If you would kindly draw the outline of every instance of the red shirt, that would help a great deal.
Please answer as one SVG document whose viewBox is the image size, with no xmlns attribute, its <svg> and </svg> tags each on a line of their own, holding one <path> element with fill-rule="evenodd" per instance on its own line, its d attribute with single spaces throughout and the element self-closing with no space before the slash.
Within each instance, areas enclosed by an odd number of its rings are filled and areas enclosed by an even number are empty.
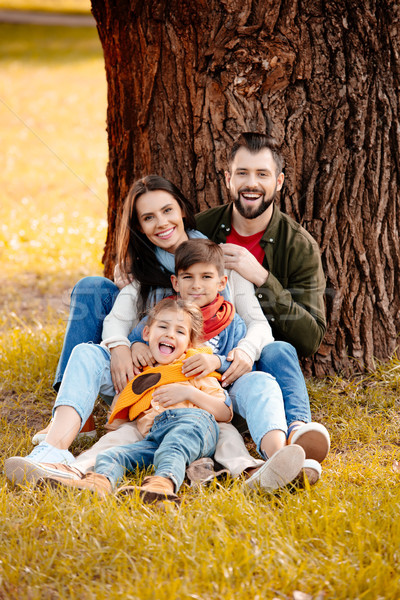
<svg viewBox="0 0 400 600">
<path fill-rule="evenodd" d="M 263 248 L 261 247 L 259 243 L 261 239 L 265 232 L 265 230 L 249 236 L 243 236 L 237 233 L 237 232 L 231 225 L 231 230 L 229 234 L 226 239 L 226 243 L 230 243 L 238 245 L 245 248 L 256 258 L 258 262 L 262 265 L 265 255 Z"/>
</svg>

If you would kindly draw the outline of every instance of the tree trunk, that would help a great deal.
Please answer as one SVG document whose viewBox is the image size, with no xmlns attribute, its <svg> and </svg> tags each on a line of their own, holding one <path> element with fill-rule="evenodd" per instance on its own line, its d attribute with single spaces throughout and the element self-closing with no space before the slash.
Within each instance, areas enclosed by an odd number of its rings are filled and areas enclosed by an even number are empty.
<svg viewBox="0 0 400 600">
<path fill-rule="evenodd" d="M 400 121 L 399 106 L 400 50 L 399 3 L 374 0 L 303 0 L 148 0 L 91 0 L 104 52 L 108 85 L 109 189 L 109 227 L 104 258 L 106 275 L 111 275 L 115 259 L 115 234 L 125 196 L 132 181 L 146 173 L 156 172 L 173 180 L 199 209 L 228 201 L 223 176 L 230 142 L 243 130 L 264 130 L 271 117 L 286 161 L 286 185 L 280 198 L 281 208 L 298 221 L 318 240 L 327 277 L 328 332 L 318 354 L 304 366 L 315 374 L 373 365 L 374 357 L 385 359 L 395 351 L 400 308 L 399 261 L 399 191 Z"/>
</svg>

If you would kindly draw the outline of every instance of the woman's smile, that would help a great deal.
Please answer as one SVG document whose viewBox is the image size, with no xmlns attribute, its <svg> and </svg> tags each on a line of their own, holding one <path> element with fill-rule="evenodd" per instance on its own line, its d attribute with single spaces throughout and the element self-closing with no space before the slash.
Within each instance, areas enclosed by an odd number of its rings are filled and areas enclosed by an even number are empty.
<svg viewBox="0 0 400 600">
<path fill-rule="evenodd" d="M 182 211 L 178 203 L 172 195 L 162 190 L 148 191 L 136 200 L 136 210 L 141 232 L 155 245 L 166 250 L 171 253 L 174 253 L 179 244 L 188 239 L 184 226 Z"/>
</svg>

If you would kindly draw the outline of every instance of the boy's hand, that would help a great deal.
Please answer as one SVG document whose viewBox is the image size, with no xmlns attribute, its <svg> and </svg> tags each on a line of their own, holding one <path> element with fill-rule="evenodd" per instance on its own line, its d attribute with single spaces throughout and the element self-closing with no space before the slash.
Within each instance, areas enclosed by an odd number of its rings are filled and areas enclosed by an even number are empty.
<svg viewBox="0 0 400 600">
<path fill-rule="evenodd" d="M 110 367 L 112 380 L 116 393 L 118 394 L 124 389 L 128 382 L 132 380 L 134 376 L 140 372 L 133 364 L 130 349 L 125 344 L 114 348 L 110 349 L 111 356 Z"/>
<path fill-rule="evenodd" d="M 147 366 L 151 367 L 155 364 L 155 360 L 152 355 L 148 345 L 142 342 L 134 342 L 131 347 L 131 353 L 133 365 L 140 370 L 144 367 Z"/>
<path fill-rule="evenodd" d="M 164 408 L 189 400 L 190 402 L 190 395 L 192 386 L 189 386 L 176 383 L 171 383 L 159 387 L 154 390 L 153 395 L 153 400 L 156 404 L 160 404 Z"/>
<path fill-rule="evenodd" d="M 251 372 L 253 364 L 252 360 L 245 351 L 238 348 L 232 349 L 227 356 L 227 360 L 233 362 L 230 366 L 222 376 L 222 386 L 226 387 L 231 384 L 242 375 Z"/>
<path fill-rule="evenodd" d="M 209 354 L 203 354 L 199 353 L 195 355 L 184 360 L 183 363 L 182 373 L 187 377 L 195 377 L 197 378 L 204 377 L 221 367 L 221 363 L 219 358 L 215 355 Z"/>
</svg>

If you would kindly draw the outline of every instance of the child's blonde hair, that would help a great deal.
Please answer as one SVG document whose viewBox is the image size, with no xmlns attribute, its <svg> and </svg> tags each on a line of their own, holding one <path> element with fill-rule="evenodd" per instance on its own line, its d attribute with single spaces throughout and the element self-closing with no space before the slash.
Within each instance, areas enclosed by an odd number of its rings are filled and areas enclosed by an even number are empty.
<svg viewBox="0 0 400 600">
<path fill-rule="evenodd" d="M 203 336 L 203 318 L 201 310 L 194 304 L 178 298 L 168 297 L 160 301 L 152 308 L 148 311 L 148 317 L 147 326 L 150 327 L 162 310 L 181 310 L 190 317 L 190 346 L 194 347 L 199 344 Z"/>
</svg>

